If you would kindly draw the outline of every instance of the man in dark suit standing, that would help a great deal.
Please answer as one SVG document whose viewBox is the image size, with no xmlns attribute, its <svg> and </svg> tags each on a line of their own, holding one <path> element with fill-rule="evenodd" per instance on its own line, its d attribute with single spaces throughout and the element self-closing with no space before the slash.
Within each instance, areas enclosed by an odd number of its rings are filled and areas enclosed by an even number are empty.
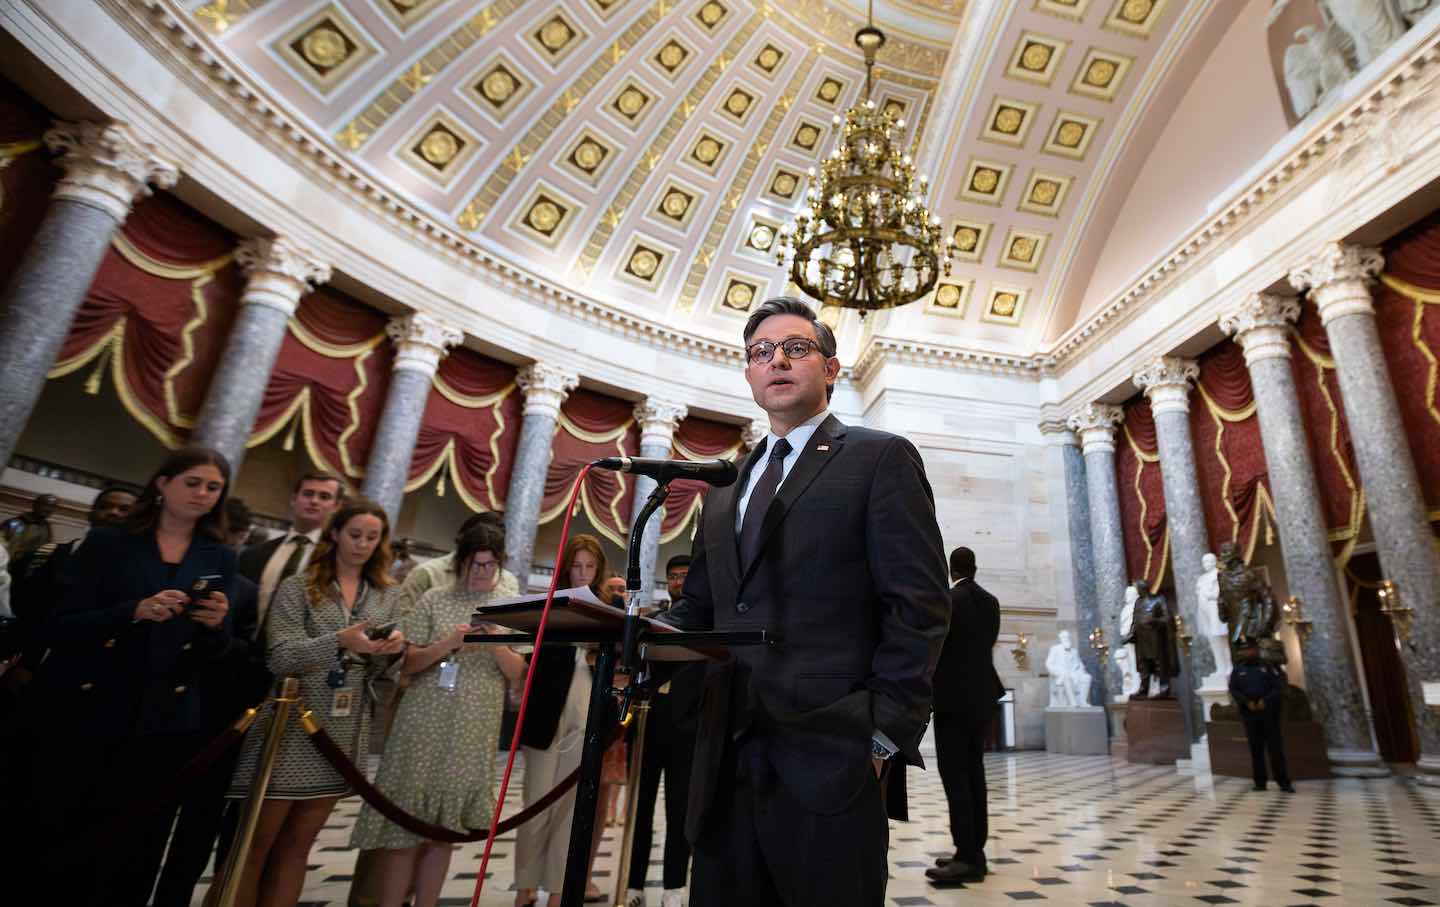
<svg viewBox="0 0 1440 907">
<path fill-rule="evenodd" d="M 782 298 L 763 302 L 745 326 L 746 377 L 756 401 L 769 417 L 771 433 L 747 458 L 737 484 L 709 493 L 680 601 L 666 619 L 689 630 L 765 629 L 775 642 L 767 647 L 736 647 L 729 661 L 709 664 L 702 696 L 686 832 L 695 846 L 691 906 L 750 904 L 879 907 L 885 900 L 888 834 L 882 775 L 891 756 L 922 766 L 918 748 L 931 708 L 931 678 L 948 623 L 943 551 L 930 489 L 917 449 L 900 436 L 844 424 L 828 413 L 827 402 L 840 368 L 833 332 L 802 301 Z"/>
<path fill-rule="evenodd" d="M 344 485 L 339 477 L 327 472 L 312 472 L 301 476 L 293 488 L 290 503 L 292 522 L 290 529 L 283 535 L 263 543 L 245 548 L 240 554 L 237 565 L 238 573 L 257 584 L 258 588 L 255 630 L 257 634 L 264 625 L 269 605 L 280 582 L 305 568 L 327 521 L 340 505 L 344 496 Z"/>
<path fill-rule="evenodd" d="M 977 568 L 973 550 L 959 546 L 950 555 L 950 571 L 955 583 L 950 592 L 950 626 L 934 677 L 934 718 L 937 761 L 949 808 L 952 837 L 956 850 L 952 857 L 940 859 L 926 874 L 934 884 L 942 887 L 982 881 L 989 870 L 983 848 L 988 836 L 988 810 L 983 758 L 984 742 L 994 717 L 995 703 L 1005 692 L 993 663 L 993 649 L 999 634 L 1000 618 L 998 600 L 974 581 Z"/>
</svg>

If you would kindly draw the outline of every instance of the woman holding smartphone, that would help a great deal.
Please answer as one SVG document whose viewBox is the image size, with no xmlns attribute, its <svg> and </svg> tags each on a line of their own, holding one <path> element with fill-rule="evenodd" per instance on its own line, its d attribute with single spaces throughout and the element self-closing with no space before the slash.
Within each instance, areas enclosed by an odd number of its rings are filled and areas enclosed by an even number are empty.
<svg viewBox="0 0 1440 907">
<path fill-rule="evenodd" d="M 405 645 L 399 629 L 384 630 L 394 619 L 388 519 L 382 507 L 365 499 L 351 499 L 333 515 L 305 571 L 286 580 L 277 589 L 267 623 L 267 666 L 277 677 L 298 676 L 301 701 L 352 761 L 363 761 L 368 749 L 371 704 L 368 684 Z M 309 849 L 339 799 L 353 791 L 313 746 L 294 719 L 285 728 L 243 874 L 237 904 L 247 907 L 294 907 L 303 889 Z M 260 750 L 273 711 L 267 707 L 246 736 L 229 797 L 246 798 L 258 763 Z"/>
<path fill-rule="evenodd" d="M 495 763 L 508 679 L 520 679 L 525 671 L 525 659 L 508 647 L 465 643 L 466 634 L 495 631 L 493 625 L 470 626 L 474 610 L 495 598 L 504 552 L 504 530 L 482 523 L 460 535 L 454 559 L 456 583 L 428 591 L 398 625 L 409 643 L 401 669 L 411 680 L 397 713 L 375 784 L 403 810 L 426 821 L 460 832 L 489 825 L 495 805 Z M 380 850 L 380 907 L 400 907 L 413 889 L 415 907 L 435 907 L 452 857 L 452 845 L 426 840 L 391 823 L 366 804 L 360 814 L 351 841 L 353 847 Z"/>
<path fill-rule="evenodd" d="M 206 714 L 202 691 L 205 666 L 223 655 L 230 641 L 227 614 L 235 573 L 235 553 L 224 544 L 224 512 L 230 469 L 225 457 L 207 448 L 185 448 L 172 453 L 148 481 L 135 507 L 120 526 L 94 528 L 76 548 L 59 600 L 44 628 L 46 653 L 27 692 L 28 727 L 34 736 L 31 780 L 13 787 L 34 801 L 11 818 L 28 823 L 27 838 L 36 849 L 33 861 L 21 854 L 15 865 L 64 888 L 66 904 L 146 905 L 177 807 L 173 801 L 140 816 L 135 813 L 205 744 Z M 119 830 L 93 837 L 108 822 Z"/>
</svg>

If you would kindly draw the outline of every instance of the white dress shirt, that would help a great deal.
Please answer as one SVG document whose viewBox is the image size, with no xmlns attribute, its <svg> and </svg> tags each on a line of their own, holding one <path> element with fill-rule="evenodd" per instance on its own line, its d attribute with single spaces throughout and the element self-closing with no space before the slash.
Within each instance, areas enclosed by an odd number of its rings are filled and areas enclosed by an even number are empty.
<svg viewBox="0 0 1440 907">
<path fill-rule="evenodd" d="M 262 571 L 257 600 L 257 629 L 262 626 L 270 603 L 278 586 L 284 566 L 294 551 L 294 539 L 303 534 L 310 542 L 305 546 L 296 573 L 302 572 L 306 567 L 321 536 L 323 526 L 306 533 L 299 533 L 292 528 L 288 530 L 282 542 L 272 554 Z"/>
<path fill-rule="evenodd" d="M 782 460 L 782 479 L 776 490 L 783 484 L 814 433 L 830 414 L 827 408 L 796 427 L 783 437 L 790 444 L 791 449 Z M 750 498 L 764 471 L 770 452 L 781 437 L 772 432 L 767 433 L 765 453 L 761 461 L 755 463 L 747 477 L 746 485 L 738 501 L 736 515 L 735 530 L 738 537 Z"/>
</svg>

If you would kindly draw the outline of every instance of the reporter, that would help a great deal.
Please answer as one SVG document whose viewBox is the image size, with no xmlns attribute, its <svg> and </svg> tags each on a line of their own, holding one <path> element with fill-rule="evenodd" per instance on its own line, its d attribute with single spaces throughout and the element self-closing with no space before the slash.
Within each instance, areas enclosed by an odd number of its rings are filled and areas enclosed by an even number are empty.
<svg viewBox="0 0 1440 907">
<path fill-rule="evenodd" d="M 380 640 L 371 640 L 370 631 L 394 621 L 394 596 L 388 570 L 392 558 L 388 544 L 389 528 L 385 510 L 373 502 L 357 498 L 344 504 L 332 517 L 305 571 L 282 582 L 277 590 L 267 625 L 267 664 L 276 677 L 299 676 L 301 708 L 309 708 L 349 759 L 363 758 L 369 736 L 370 695 L 367 682 L 382 672 L 390 657 L 403 651 L 404 636 L 397 628 Z M 286 726 L 243 874 L 237 905 L 296 905 L 303 887 L 309 848 L 338 800 L 353 791 L 315 748 L 293 718 Z M 247 735 L 228 797 L 242 800 L 248 793 L 274 707 L 266 707 Z"/>
<path fill-rule="evenodd" d="M 43 637 L 49 652 L 39 665 L 24 704 L 33 738 L 29 820 L 38 824 L 36 865 L 46 880 L 65 887 L 68 903 L 142 907 L 148 900 L 176 808 L 173 802 L 142 816 L 134 816 L 205 742 L 204 668 L 226 650 L 230 637 L 227 617 L 235 573 L 235 553 L 223 544 L 224 510 L 231 468 L 222 455 L 206 448 L 185 448 L 172 453 L 147 483 L 134 509 L 120 526 L 93 528 L 76 553 L 59 602 L 44 624 Z M 99 826 L 123 816 L 125 832 L 85 843 Z"/>
<path fill-rule="evenodd" d="M 411 679 L 386 747 L 376 783 L 403 811 L 458 832 L 488 826 L 495 806 L 495 766 L 507 679 L 518 680 L 525 673 L 525 660 L 508 647 L 464 643 L 466 634 L 489 631 L 471 626 L 473 610 L 497 597 L 504 542 L 502 529 L 481 524 L 462 534 L 453 559 L 457 582 L 429 590 L 398 626 L 410 642 L 401 668 Z M 425 840 L 388 821 L 368 805 L 363 807 L 350 842 L 355 848 L 379 849 L 380 907 L 400 907 L 413 887 L 416 907 L 435 907 L 454 850 L 450 844 Z"/>
</svg>

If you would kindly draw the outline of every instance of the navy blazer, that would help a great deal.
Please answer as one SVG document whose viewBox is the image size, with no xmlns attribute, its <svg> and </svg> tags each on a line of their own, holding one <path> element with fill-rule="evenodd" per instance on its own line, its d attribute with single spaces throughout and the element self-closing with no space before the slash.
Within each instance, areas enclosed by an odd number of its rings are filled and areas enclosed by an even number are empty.
<svg viewBox="0 0 1440 907">
<path fill-rule="evenodd" d="M 935 712 L 954 716 L 977 731 L 983 731 L 994 717 L 996 703 L 1005 693 L 1004 687 L 994 666 L 993 653 L 1000 629 L 1000 607 L 996 598 L 971 578 L 957 582 L 950 591 L 951 611 L 950 627 L 933 678 Z"/>
<path fill-rule="evenodd" d="M 49 711 L 35 716 L 49 733 L 114 737 L 193 733 L 205 730 L 204 666 L 225 653 L 231 637 L 230 620 L 212 630 L 182 614 L 162 623 L 133 619 L 139 601 L 165 589 L 190 590 L 198 576 L 221 575 L 220 590 L 234 601 L 236 553 L 221 542 L 196 536 L 170 580 L 169 565 L 163 562 L 153 532 L 135 533 L 119 528 L 102 527 L 91 530 L 72 560 L 69 581 L 45 626 L 45 641 L 50 650 L 36 674 L 31 705 Z"/>
<path fill-rule="evenodd" d="M 950 610 L 943 548 L 922 460 L 913 445 L 894 434 L 845 425 L 831 415 L 816 429 L 762 519 L 761 552 L 751 564 L 741 564 L 734 527 L 745 475 L 764 454 L 753 451 L 737 484 L 710 491 L 693 546 L 691 565 L 680 600 L 663 618 L 686 630 L 768 630 L 777 643 L 768 647 L 735 647 L 730 661 L 709 664 L 701 704 L 686 834 L 695 841 L 718 792 L 725 742 L 748 732 L 762 739 L 770 763 L 793 796 L 814 813 L 831 814 L 846 810 L 871 779 L 871 734 L 879 729 L 901 749 L 897 760 L 922 765 L 918 745 L 931 712 L 931 678 L 947 631 Z"/>
</svg>

